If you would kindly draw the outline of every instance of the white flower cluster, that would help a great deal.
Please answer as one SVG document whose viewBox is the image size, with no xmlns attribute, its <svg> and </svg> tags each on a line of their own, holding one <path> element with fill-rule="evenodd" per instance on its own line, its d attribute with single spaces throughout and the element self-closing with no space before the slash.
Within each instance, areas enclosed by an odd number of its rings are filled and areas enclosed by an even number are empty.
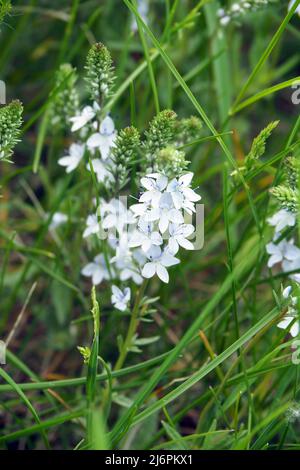
<svg viewBox="0 0 300 470">
<path fill-rule="evenodd" d="M 113 177 L 111 170 L 113 163 L 110 158 L 110 153 L 115 144 L 115 140 L 117 136 L 114 123 L 111 117 L 108 114 L 104 119 L 100 119 L 101 110 L 98 104 L 94 102 L 93 106 L 85 106 L 80 113 L 71 118 L 72 126 L 71 131 L 76 132 L 80 131 L 78 142 L 72 143 L 66 155 L 58 160 L 59 165 L 66 167 L 66 172 L 69 173 L 73 171 L 78 167 L 86 152 L 92 157 L 91 162 L 98 181 L 102 183 L 107 182 L 113 183 Z M 88 162 L 87 169 L 90 170 L 90 165 Z"/>
<path fill-rule="evenodd" d="M 294 245 L 294 239 L 288 240 L 282 237 L 282 231 L 288 227 L 293 227 L 296 223 L 296 214 L 293 213 L 285 209 L 281 209 L 268 219 L 268 223 L 275 228 L 274 238 L 272 242 L 267 244 L 266 249 L 270 257 L 268 261 L 268 267 L 272 267 L 280 262 L 283 272 L 288 272 L 300 270 L 300 249 Z M 283 298 L 289 301 L 288 311 L 287 314 L 281 322 L 277 325 L 279 328 L 286 329 L 291 325 L 290 330 L 290 334 L 294 337 L 298 335 L 300 326 L 299 321 L 295 321 L 298 315 L 296 306 L 297 302 L 297 296 L 291 296 L 292 286 L 287 286 L 283 292 Z M 289 278 L 300 284 L 300 273 L 289 274 Z"/>
<path fill-rule="evenodd" d="M 238 18 L 250 11 L 255 10 L 259 7 L 268 4 L 271 0 L 242 0 L 234 2 L 228 9 L 219 8 L 218 15 L 220 19 L 220 25 L 225 26 L 233 20 L 240 19 Z"/>
<path fill-rule="evenodd" d="M 185 224 L 183 215 L 185 210 L 190 215 L 196 211 L 195 204 L 201 198 L 190 186 L 194 174 L 188 173 L 170 181 L 164 174 L 154 173 L 140 179 L 143 190 L 138 202 L 127 209 L 121 200 L 113 199 L 109 202 L 101 201 L 97 213 L 88 216 L 85 230 L 83 236 L 86 237 L 106 231 L 109 250 L 109 260 L 110 273 L 103 254 L 97 255 L 94 260 L 83 268 L 82 275 L 91 277 L 94 285 L 110 278 L 125 281 L 130 279 L 137 284 L 141 283 L 143 278 L 150 278 L 156 275 L 165 283 L 169 283 L 169 276 L 167 268 L 180 263 L 179 259 L 175 257 L 181 247 L 191 251 L 195 246 L 187 239 L 195 230 L 193 224 Z"/>
</svg>

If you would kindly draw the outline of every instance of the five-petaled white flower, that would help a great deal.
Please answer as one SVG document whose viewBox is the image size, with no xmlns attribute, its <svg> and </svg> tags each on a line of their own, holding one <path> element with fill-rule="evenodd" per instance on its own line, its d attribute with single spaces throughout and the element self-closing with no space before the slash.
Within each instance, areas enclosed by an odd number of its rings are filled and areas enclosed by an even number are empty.
<svg viewBox="0 0 300 470">
<path fill-rule="evenodd" d="M 94 102 L 93 106 L 88 106 L 84 107 L 80 114 L 77 115 L 71 118 L 70 119 L 70 120 L 73 124 L 71 130 L 73 132 L 77 131 L 83 127 L 95 117 L 97 111 L 100 109 L 96 102 L 95 104 Z"/>
<path fill-rule="evenodd" d="M 96 214 L 92 214 L 88 216 L 86 222 L 86 227 L 83 233 L 83 238 L 85 238 L 91 235 L 91 234 L 95 234 L 99 233 L 100 229 L 100 226 L 97 215 Z"/>
<path fill-rule="evenodd" d="M 171 194 L 166 192 L 161 195 L 159 200 L 158 207 L 155 207 L 145 214 L 144 220 L 151 222 L 158 221 L 158 224 L 160 232 L 163 233 L 168 229 L 169 223 L 181 224 L 184 223 L 184 219 L 182 213 L 178 210 L 174 208 L 173 201 Z"/>
<path fill-rule="evenodd" d="M 93 262 L 89 263 L 83 268 L 81 272 L 84 276 L 93 278 L 92 279 L 92 284 L 96 285 L 100 284 L 103 280 L 108 280 L 109 278 L 109 273 L 107 269 L 105 260 L 103 254 L 99 254 L 101 255 L 97 255 L 94 259 Z"/>
<path fill-rule="evenodd" d="M 296 260 L 294 259 L 299 259 L 300 255 L 300 250 L 293 244 L 293 240 L 289 242 L 285 240 L 283 240 L 276 244 L 272 242 L 267 244 L 266 247 L 267 253 L 271 255 L 268 261 L 268 267 L 272 268 L 271 267 L 277 263 L 287 261 L 292 262 Z M 278 233 L 275 238 L 275 242 L 278 237 Z"/>
<path fill-rule="evenodd" d="M 126 310 L 131 297 L 131 291 L 129 287 L 126 287 L 123 292 L 121 289 L 114 285 L 112 285 L 112 292 L 111 301 L 115 308 L 121 311 L 125 311 Z"/>
<path fill-rule="evenodd" d="M 107 161 L 104 163 L 101 159 L 97 158 L 95 158 L 91 160 L 91 161 L 93 169 L 99 183 L 104 183 L 102 182 L 108 181 L 112 182 L 114 179 L 112 174 L 109 170 L 107 165 Z M 87 164 L 87 169 L 91 172 L 90 163 Z"/>
<path fill-rule="evenodd" d="M 104 230 L 115 229 L 120 233 L 123 231 L 125 225 L 129 225 L 135 223 L 135 218 L 131 211 L 128 210 L 122 202 L 116 199 L 112 199 L 109 203 L 105 205 L 105 210 L 107 214 L 103 218 L 102 226 Z"/>
<path fill-rule="evenodd" d="M 170 224 L 169 229 L 170 239 L 169 237 L 168 248 L 170 253 L 175 255 L 178 251 L 180 246 L 188 250 L 193 250 L 194 246 L 187 238 L 195 231 L 194 226 L 190 224 L 184 224 L 180 225 L 176 224 Z"/>
<path fill-rule="evenodd" d="M 151 278 L 156 274 L 163 282 L 168 283 L 169 281 L 169 275 L 166 267 L 169 267 L 178 264 L 180 261 L 169 253 L 167 250 L 163 251 L 161 249 L 159 246 L 153 246 L 146 255 L 149 260 L 143 267 L 142 272 L 143 277 L 147 278 Z"/>
<path fill-rule="evenodd" d="M 271 217 L 267 219 L 267 220 L 270 225 L 275 227 L 275 232 L 281 232 L 284 228 L 289 226 L 290 227 L 294 226 L 296 222 L 296 215 L 284 209 L 282 209 L 277 212 Z"/>
<path fill-rule="evenodd" d="M 132 248 L 141 246 L 143 251 L 146 252 L 153 246 L 157 246 L 162 245 L 163 241 L 162 237 L 158 231 L 153 231 L 153 223 L 147 222 L 144 220 L 140 220 L 138 224 L 138 229 L 132 235 L 129 242 L 129 247 L 133 247 Z"/>
<path fill-rule="evenodd" d="M 174 178 L 167 186 L 167 190 L 171 195 L 174 203 L 174 207 L 177 209 L 185 208 L 187 210 L 194 211 L 194 203 L 200 200 L 202 198 L 194 190 L 189 187 L 193 177 L 193 173 L 187 173 L 178 178 Z"/>
<path fill-rule="evenodd" d="M 69 154 L 59 159 L 58 162 L 59 165 L 66 167 L 66 172 L 69 173 L 75 170 L 79 164 L 84 155 L 85 150 L 85 146 L 82 144 L 75 143 L 70 146 L 69 150 Z"/>
<path fill-rule="evenodd" d="M 106 118 L 101 122 L 100 126 L 99 131 L 91 135 L 88 140 L 87 143 L 88 148 L 92 150 L 95 149 L 99 149 L 103 160 L 106 160 L 109 156 L 111 149 L 115 146 L 115 142 L 117 134 L 115 130 L 114 122 L 110 116 L 106 116 Z"/>
<path fill-rule="evenodd" d="M 162 195 L 162 192 L 166 187 L 168 183 L 168 179 L 165 175 L 161 175 L 156 173 L 150 174 L 145 177 L 141 178 L 141 183 L 143 187 L 147 190 L 140 196 L 139 200 L 141 203 L 150 202 L 155 206 L 158 204 L 160 199 Z"/>
</svg>

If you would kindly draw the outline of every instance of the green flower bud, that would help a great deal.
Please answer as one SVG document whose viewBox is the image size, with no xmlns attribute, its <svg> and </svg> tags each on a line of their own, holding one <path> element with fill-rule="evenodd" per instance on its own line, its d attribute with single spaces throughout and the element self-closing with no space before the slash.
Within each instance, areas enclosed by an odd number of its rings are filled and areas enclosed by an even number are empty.
<svg viewBox="0 0 300 470">
<path fill-rule="evenodd" d="M 137 149 L 139 145 L 140 141 L 140 136 L 138 130 L 134 127 L 128 127 L 121 130 L 115 141 L 115 145 L 112 150 L 112 159 L 114 163 L 113 175 L 119 189 L 123 187 L 127 183 L 129 174 L 130 168 L 134 160 L 136 160 L 137 154 Z"/>
<path fill-rule="evenodd" d="M 76 70 L 69 64 L 62 64 L 56 74 L 55 81 L 55 90 L 57 90 L 54 94 L 50 110 L 50 118 L 53 129 L 53 131 L 68 129 L 70 124 L 70 118 L 74 116 L 78 110 L 79 104 L 79 97 L 75 85 L 77 78 Z"/>
<path fill-rule="evenodd" d="M 149 128 L 145 133 L 146 139 L 143 146 L 146 152 L 145 159 L 146 157 L 147 164 L 154 168 L 155 157 L 156 153 L 167 146 L 171 141 L 174 137 L 175 131 L 175 125 L 177 116 L 175 112 L 171 110 L 165 110 L 156 115 L 150 123 Z"/>
<path fill-rule="evenodd" d="M 107 48 L 101 43 L 95 43 L 88 52 L 85 70 L 86 68 L 86 80 L 88 84 L 88 88 L 92 99 L 103 104 L 104 99 L 109 95 L 115 77 L 114 76 L 111 56 Z"/>
<path fill-rule="evenodd" d="M 185 170 L 189 163 L 185 158 L 185 153 L 176 149 L 176 148 L 171 146 L 167 146 L 159 151 L 156 156 L 154 164 L 154 171 L 160 172 L 165 174 L 169 177 L 177 177 Z"/>
<path fill-rule="evenodd" d="M 286 209 L 293 212 L 296 212 L 298 207 L 298 191 L 294 189 L 292 189 L 283 185 L 278 185 L 280 186 L 275 187 L 270 190 L 271 194 L 280 202 L 282 208 Z"/>
</svg>

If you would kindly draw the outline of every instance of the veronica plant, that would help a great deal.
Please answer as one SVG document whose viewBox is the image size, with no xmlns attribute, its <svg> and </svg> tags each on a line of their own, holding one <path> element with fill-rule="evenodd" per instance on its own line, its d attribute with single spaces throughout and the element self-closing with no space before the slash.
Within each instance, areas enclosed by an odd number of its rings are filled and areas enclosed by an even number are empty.
<svg viewBox="0 0 300 470">
<path fill-rule="evenodd" d="M 88 239 L 91 259 L 82 269 L 82 275 L 91 279 L 93 286 L 104 282 L 111 285 L 112 293 L 111 300 L 114 307 L 122 312 L 130 309 L 130 304 L 133 298 L 129 282 L 142 286 L 139 292 L 143 292 L 148 279 L 154 277 L 165 283 L 169 282 L 169 269 L 180 262 L 179 253 L 180 249 L 193 250 L 194 246 L 189 238 L 196 231 L 190 219 L 196 211 L 195 205 L 201 198 L 192 187 L 193 183 L 193 173 L 189 172 L 184 149 L 187 142 L 199 138 L 202 125 L 198 118 L 192 117 L 180 120 L 173 110 L 163 110 L 152 119 L 143 135 L 132 125 L 117 132 L 113 119 L 106 111 L 109 96 L 113 93 L 114 71 L 110 54 L 103 44 L 95 44 L 88 53 L 85 80 L 87 84 L 90 100 L 69 119 L 71 131 L 75 137 L 66 153 L 58 162 L 69 174 L 80 166 L 91 172 L 97 192 L 95 199 L 91 201 L 92 212 L 88 214 L 82 238 Z M 139 339 L 130 326 L 131 335 L 123 344 L 121 351 L 136 349 Z M 145 300 L 141 294 L 137 294 L 132 313 L 133 319 Z M 147 301 L 143 310 L 145 316 L 151 302 Z M 139 188 L 135 194 L 129 193 L 129 188 Z M 118 363 L 118 368 L 125 358 L 124 351 Z M 186 224 L 185 216 L 190 218 Z M 61 72 L 65 73 L 65 67 Z"/>
</svg>

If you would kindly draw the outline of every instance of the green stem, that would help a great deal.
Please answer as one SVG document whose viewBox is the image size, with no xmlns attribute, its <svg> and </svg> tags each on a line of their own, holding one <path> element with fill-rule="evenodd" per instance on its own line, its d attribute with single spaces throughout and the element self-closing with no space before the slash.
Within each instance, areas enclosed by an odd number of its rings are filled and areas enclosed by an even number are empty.
<svg viewBox="0 0 300 470">
<path fill-rule="evenodd" d="M 122 367 L 127 356 L 130 347 L 132 342 L 132 339 L 136 331 L 139 324 L 139 309 L 141 301 L 147 285 L 148 280 L 144 280 L 137 294 L 133 309 L 126 337 L 124 341 L 117 361 L 114 368 L 114 371 L 120 370 Z"/>
</svg>

